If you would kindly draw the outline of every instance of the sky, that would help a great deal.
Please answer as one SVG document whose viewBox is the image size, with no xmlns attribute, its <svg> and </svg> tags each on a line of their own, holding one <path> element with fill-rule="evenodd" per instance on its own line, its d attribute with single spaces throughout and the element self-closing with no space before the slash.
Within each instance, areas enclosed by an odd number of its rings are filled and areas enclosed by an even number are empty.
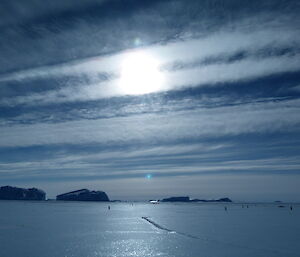
<svg viewBox="0 0 300 257">
<path fill-rule="evenodd" d="M 236 201 L 299 201 L 300 190 L 300 3 L 296 0 L 255 0 L 251 1 L 229 0 L 186 1 L 182 0 L 54 0 L 48 3 L 37 0 L 2 0 L 0 6 L 0 186 L 38 187 L 46 191 L 48 198 L 54 198 L 58 194 L 82 188 L 105 191 L 111 199 L 133 200 L 159 199 L 171 196 L 188 195 L 192 198 L 213 199 L 227 196 Z"/>
</svg>

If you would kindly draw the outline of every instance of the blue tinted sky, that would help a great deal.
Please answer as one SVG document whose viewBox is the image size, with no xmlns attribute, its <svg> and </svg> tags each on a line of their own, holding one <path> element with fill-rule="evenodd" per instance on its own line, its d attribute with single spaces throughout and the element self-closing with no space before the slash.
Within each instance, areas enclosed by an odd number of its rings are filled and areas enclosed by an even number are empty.
<svg viewBox="0 0 300 257">
<path fill-rule="evenodd" d="M 226 196 L 235 200 L 298 201 L 300 192 L 300 98 L 300 8 L 299 1 L 247 1 L 231 0 L 225 1 L 143 0 L 75 0 L 54 0 L 48 3 L 35 0 L 2 0 L 0 6 L 0 185 L 33 186 L 46 190 L 49 198 L 72 189 L 85 188 L 105 190 L 112 199 L 150 199 L 176 195 L 188 195 L 199 198 L 214 198 Z"/>
</svg>

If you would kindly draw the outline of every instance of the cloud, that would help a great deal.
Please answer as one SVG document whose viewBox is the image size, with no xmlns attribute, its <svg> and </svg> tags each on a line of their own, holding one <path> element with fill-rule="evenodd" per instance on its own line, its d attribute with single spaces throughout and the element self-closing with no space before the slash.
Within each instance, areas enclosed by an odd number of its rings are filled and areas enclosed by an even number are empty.
<svg viewBox="0 0 300 257">
<path fill-rule="evenodd" d="M 294 193 L 288 187 L 288 181 L 296 180 L 299 168 L 299 108 L 300 36 L 296 21 L 299 15 L 298 1 L 269 0 L 244 2 L 231 0 L 221 3 L 209 0 L 200 1 L 164 0 L 65 1 L 54 0 L 47 6 L 34 0 L 12 2 L 4 0 L 0 9 L 0 56 L 0 178 L 8 183 L 24 183 L 43 182 L 46 188 L 53 182 L 65 182 L 60 188 L 63 192 L 66 184 L 70 190 L 79 185 L 97 187 L 102 180 L 113 195 L 123 194 L 134 196 L 133 188 L 143 195 L 160 194 L 174 193 L 173 186 L 185 193 L 189 190 L 195 194 L 205 188 L 204 194 L 213 188 L 219 193 L 230 192 L 242 195 L 249 182 L 244 179 L 252 177 L 263 193 L 279 185 L 273 177 L 284 180 L 286 194 Z M 135 51 L 142 51 L 157 59 L 164 83 L 158 91 L 147 95 L 126 95 L 120 85 L 121 63 Z M 146 173 L 153 173 L 156 182 L 144 181 Z M 272 179 L 266 190 L 259 181 L 258 176 L 263 180 Z M 248 195 L 253 194 L 253 187 L 247 191 Z"/>
<path fill-rule="evenodd" d="M 165 82 L 158 91 L 176 90 L 188 87 L 197 87 L 205 85 L 215 85 L 222 83 L 251 80 L 279 73 L 298 71 L 300 64 L 299 51 L 298 47 L 300 38 L 292 28 L 284 30 L 280 28 L 272 29 L 266 28 L 262 30 L 255 29 L 246 33 L 242 31 L 224 31 L 211 34 L 205 37 L 180 41 L 163 45 L 156 45 L 140 49 L 156 58 L 160 63 Z M 124 92 L 120 87 L 120 73 L 122 60 L 126 59 L 133 52 L 126 51 L 108 56 L 98 56 L 69 63 L 65 63 L 58 65 L 37 68 L 0 75 L 0 82 L 3 83 L 4 93 L 0 102 L 2 106 L 55 104 L 67 102 L 88 101 L 118 96 L 122 96 Z M 12 89 L 5 84 L 13 80 L 25 85 L 37 79 L 42 80 L 29 88 L 33 91 L 26 91 L 26 95 L 5 97 L 5 86 L 10 94 Z M 240 59 L 234 59 L 230 62 L 220 62 L 224 55 L 229 56 L 237 55 L 244 51 L 244 57 Z M 51 84 L 51 80 L 61 81 L 58 88 L 47 88 L 47 84 Z M 179 63 L 180 69 L 168 69 Z M 217 61 L 206 62 L 213 59 Z"/>
<path fill-rule="evenodd" d="M 242 106 L 233 106 L 205 109 L 201 109 L 190 111 L 180 111 L 172 113 L 134 115 L 127 117 L 119 117 L 107 119 L 85 120 L 62 122 L 54 124 L 47 124 L 39 123 L 31 125 L 13 125 L 0 128 L 2 139 L 0 143 L 1 147 L 68 143 L 69 144 L 77 144 L 97 142 L 104 144 L 111 144 L 119 142 L 161 142 L 170 140 L 208 136 L 217 137 L 221 135 L 234 135 L 246 133 L 259 133 L 277 131 L 296 131 L 300 121 L 298 113 L 299 111 L 299 100 L 291 100 L 278 103 L 274 102 L 268 103 L 246 104 Z"/>
<path fill-rule="evenodd" d="M 296 55 L 292 57 L 288 56 L 272 57 L 259 60 L 249 58 L 245 60 L 238 61 L 227 64 L 217 64 L 207 65 L 203 67 L 182 70 L 175 72 L 164 74 L 164 84 L 159 90 L 164 91 L 179 89 L 186 87 L 198 87 L 202 85 L 211 85 L 216 86 L 220 83 L 224 83 L 249 80 L 267 76 L 274 74 L 288 72 L 298 71 L 300 66 L 299 55 Z M 0 103 L 3 106 L 7 105 L 11 106 L 23 104 L 34 105 L 39 105 L 79 101 L 88 101 L 117 96 L 122 96 L 119 78 L 111 81 L 105 81 L 101 83 L 88 85 L 75 85 L 64 87 L 58 90 L 52 90 L 41 93 L 36 93 L 26 96 L 21 96 L 10 98 L 3 98 Z"/>
<path fill-rule="evenodd" d="M 183 60 L 189 63 L 196 60 L 204 60 L 212 56 L 227 55 L 236 53 L 243 50 L 250 54 L 256 50 L 268 47 L 272 49 L 273 47 L 282 48 L 297 48 L 300 41 L 300 37 L 294 29 L 290 28 L 285 29 L 279 28 L 273 29 L 266 27 L 264 30 L 255 28 L 250 31 L 230 31 L 226 30 L 210 34 L 204 37 L 193 39 L 189 39 L 172 42 L 162 45 L 159 44 L 147 47 L 143 47 L 142 50 L 158 58 L 162 64 L 166 64 L 174 62 L 178 60 Z M 107 73 L 120 70 L 120 61 L 127 56 L 130 52 L 126 51 L 109 55 L 101 55 L 90 58 L 73 61 L 56 65 L 47 66 L 4 74 L 0 76 L 0 81 L 31 79 L 37 77 L 43 77 L 58 76 L 74 74 L 90 74 L 102 72 Z"/>
<path fill-rule="evenodd" d="M 289 89 L 291 90 L 292 91 L 300 92 L 300 85 L 298 85 Z"/>
<path fill-rule="evenodd" d="M 174 177 L 222 174 L 296 174 L 299 167 L 299 158 L 295 155 L 283 156 L 284 148 L 283 146 L 279 152 L 276 149 L 276 145 L 266 141 L 256 144 L 254 156 L 248 147 L 251 146 L 251 142 L 245 145 L 237 141 L 230 140 L 226 142 L 211 140 L 204 142 L 162 144 L 155 146 L 143 145 L 128 146 L 122 149 L 100 149 L 89 152 L 83 148 L 80 152 L 75 153 L 72 149 L 63 152 L 57 151 L 53 151 L 54 155 L 48 155 L 48 158 L 42 158 L 38 156 L 39 152 L 35 152 L 36 157 L 30 159 L 17 157 L 10 161 L 4 160 L 0 160 L 1 175 L 2 179 L 23 179 L 28 180 L 33 179 L 42 180 L 88 180 L 92 178 L 101 179 L 138 178 L 142 177 L 149 173 L 158 178 L 167 177 Z M 268 157 L 268 153 L 272 152 L 272 157 Z"/>
</svg>

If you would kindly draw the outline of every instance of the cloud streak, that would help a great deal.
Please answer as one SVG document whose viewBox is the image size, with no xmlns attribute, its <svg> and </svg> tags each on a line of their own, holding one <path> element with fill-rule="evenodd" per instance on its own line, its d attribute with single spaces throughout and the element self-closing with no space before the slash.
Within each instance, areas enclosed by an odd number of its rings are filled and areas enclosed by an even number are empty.
<svg viewBox="0 0 300 257">
<path fill-rule="evenodd" d="M 298 99 L 279 103 L 260 103 L 241 106 L 226 107 L 206 109 L 200 109 L 193 111 L 181 111 L 173 113 L 163 114 L 154 114 L 134 115 L 127 117 L 120 117 L 108 119 L 90 120 L 88 123 L 86 120 L 65 122 L 53 124 L 14 125 L 0 128 L 2 139 L 0 144 L 2 147 L 13 146 L 22 146 L 65 143 L 72 144 L 88 143 L 96 142 L 106 144 L 128 141 L 147 142 L 192 138 L 204 136 L 237 135 L 236 134 L 279 131 L 298 131 L 298 127 L 300 120 L 298 113 L 300 103 Z"/>
<path fill-rule="evenodd" d="M 300 63 L 298 46 L 300 42 L 300 37 L 295 36 L 295 30 L 276 31 L 268 29 L 262 31 L 255 30 L 249 33 L 235 32 L 225 32 L 213 34 L 205 38 L 195 39 L 167 44 L 166 46 L 151 46 L 141 50 L 155 57 L 160 63 L 165 82 L 158 91 L 176 90 L 188 87 L 197 87 L 205 85 L 217 85 L 221 83 L 250 80 L 279 73 L 299 71 Z M 43 86 L 43 80 L 37 84 L 37 92 L 26 92 L 26 96 L 2 97 L 0 102 L 1 106 L 30 105 L 40 105 L 80 101 L 88 101 L 121 96 L 125 93 L 120 86 L 120 73 L 122 61 L 132 54 L 130 50 L 115 55 L 93 58 L 51 67 L 47 66 L 35 69 L 22 71 L 0 76 L 0 82 L 5 83 L 16 80 L 21 83 L 38 78 L 44 80 L 56 78 L 63 81 L 59 88 L 50 90 Z M 242 59 L 238 58 L 228 63 L 206 61 L 223 55 L 234 55 L 243 51 L 247 54 Z M 274 47 L 281 50 L 284 54 L 272 56 Z M 260 49 L 264 49 L 265 56 L 254 53 Z M 179 64 L 180 69 L 170 70 L 165 67 L 173 67 Z M 62 78 L 66 76 L 73 76 L 74 79 Z M 254 41 L 250 38 L 259 39 Z M 286 49 L 291 49 L 285 53 Z M 267 47 L 271 50 L 266 51 Z M 202 64 L 198 67 L 197 63 Z"/>
</svg>

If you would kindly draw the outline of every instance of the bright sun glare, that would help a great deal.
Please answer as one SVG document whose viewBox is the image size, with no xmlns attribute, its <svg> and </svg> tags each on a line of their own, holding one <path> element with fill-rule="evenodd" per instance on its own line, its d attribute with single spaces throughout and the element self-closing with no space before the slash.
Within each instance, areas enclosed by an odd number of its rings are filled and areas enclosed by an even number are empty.
<svg viewBox="0 0 300 257">
<path fill-rule="evenodd" d="M 129 54 L 124 59 L 121 65 L 121 70 L 120 85 L 121 89 L 124 94 L 128 94 L 137 95 L 150 93 L 158 91 L 161 89 L 163 81 L 163 76 L 158 67 L 159 65 L 158 61 L 150 55 L 143 52 L 135 52 Z"/>
</svg>

